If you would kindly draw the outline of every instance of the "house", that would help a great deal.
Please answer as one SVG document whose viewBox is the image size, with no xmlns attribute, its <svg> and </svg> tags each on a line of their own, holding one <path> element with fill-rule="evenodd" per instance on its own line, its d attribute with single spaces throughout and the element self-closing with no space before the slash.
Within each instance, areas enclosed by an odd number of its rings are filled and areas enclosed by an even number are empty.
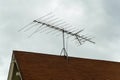
<svg viewBox="0 0 120 80">
<path fill-rule="evenodd" d="M 8 80 L 120 80 L 120 64 L 119 62 L 115 62 L 99 60 L 88 59 L 72 57 L 69 57 L 68 60 L 63 56 L 55 55 L 46 54 L 38 53 L 29 52 L 21 51 L 13 51 L 13 53 L 10 68 L 8 78 Z"/>
</svg>

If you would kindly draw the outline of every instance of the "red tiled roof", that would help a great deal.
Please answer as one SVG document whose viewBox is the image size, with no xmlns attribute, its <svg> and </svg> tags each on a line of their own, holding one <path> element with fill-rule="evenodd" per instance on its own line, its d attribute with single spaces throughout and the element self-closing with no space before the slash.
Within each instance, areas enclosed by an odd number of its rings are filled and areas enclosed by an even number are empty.
<svg viewBox="0 0 120 80">
<path fill-rule="evenodd" d="M 69 64 L 67 61 L 63 56 L 58 56 L 54 55 L 44 54 L 38 53 L 40 54 L 35 53 L 19 51 L 13 51 L 15 58 L 16 59 L 22 75 L 23 80 L 120 80 L 120 63 L 116 62 L 114 62 L 98 60 L 85 59 L 81 58 L 69 57 Z"/>
</svg>

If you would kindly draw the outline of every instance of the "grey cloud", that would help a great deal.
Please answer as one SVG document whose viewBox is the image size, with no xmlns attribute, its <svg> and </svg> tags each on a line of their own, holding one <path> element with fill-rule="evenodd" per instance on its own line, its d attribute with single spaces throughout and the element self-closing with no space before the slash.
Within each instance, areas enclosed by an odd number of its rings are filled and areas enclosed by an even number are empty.
<svg viewBox="0 0 120 80">
<path fill-rule="evenodd" d="M 87 43 L 79 47 L 76 47 L 76 46 L 72 40 L 73 39 L 70 39 L 68 48 L 70 56 L 74 56 L 81 57 L 99 59 L 109 60 L 116 61 L 120 61 L 118 58 L 120 48 L 116 47 L 116 46 L 120 44 L 119 38 L 120 40 L 119 23 L 119 10 L 120 6 L 119 5 L 120 1 L 118 0 L 114 1 L 110 0 L 96 0 L 98 1 L 93 0 L 89 1 L 90 0 L 75 0 L 77 1 L 71 0 L 31 0 L 27 1 L 23 0 L 11 0 L 13 1 L 5 0 L 0 0 L 0 28 L 0 54 L 1 52 L 0 60 L 1 58 L 0 66 L 2 66 L 0 70 L 0 71 L 4 71 L 3 72 L 0 76 L 2 80 L 6 79 L 11 57 L 12 51 L 13 50 L 15 49 L 20 50 L 33 51 L 38 52 L 53 53 L 59 55 L 60 49 L 62 48 L 62 44 L 61 37 L 57 37 L 52 34 L 38 33 L 31 37 L 32 38 L 27 38 L 27 37 L 31 32 L 32 31 L 26 32 L 16 32 L 25 25 L 29 23 L 33 20 L 48 12 L 52 11 L 59 16 L 64 18 L 69 23 L 79 25 L 78 28 L 85 28 L 85 32 L 82 34 L 87 33 L 93 35 L 93 37 L 95 37 L 96 44 L 94 45 Z"/>
</svg>

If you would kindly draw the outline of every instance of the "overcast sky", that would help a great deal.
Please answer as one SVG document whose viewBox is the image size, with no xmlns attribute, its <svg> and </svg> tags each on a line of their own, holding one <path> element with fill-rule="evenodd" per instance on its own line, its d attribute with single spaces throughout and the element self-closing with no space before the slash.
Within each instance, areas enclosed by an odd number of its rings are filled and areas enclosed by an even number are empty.
<svg viewBox="0 0 120 80">
<path fill-rule="evenodd" d="M 56 35 L 51 34 L 47 34 L 43 32 L 35 34 L 35 35 L 30 38 L 28 38 L 28 36 L 30 32 L 18 32 L 19 29 L 28 24 L 35 19 L 39 18 L 41 16 L 50 12 L 52 12 L 57 16 L 61 18 L 65 21 L 73 25 L 77 28 L 80 29 L 85 28 L 85 30 L 83 34 L 94 37 L 96 37 L 92 39 L 97 43 L 95 45 L 88 42 L 81 46 L 76 46 L 76 42 L 75 44 L 71 38 L 68 42 L 68 52 L 70 56 L 80 57 L 83 58 L 87 58 L 103 60 L 115 61 L 120 62 L 120 46 L 119 48 L 120 42 L 120 22 L 119 24 L 120 18 L 120 0 L 0 0 L 0 80 L 7 80 L 7 79 L 9 68 L 11 57 L 13 50 L 21 50 L 33 52 L 45 53 L 59 55 L 60 51 L 62 47 L 62 41 L 61 37 L 57 37 Z"/>
</svg>

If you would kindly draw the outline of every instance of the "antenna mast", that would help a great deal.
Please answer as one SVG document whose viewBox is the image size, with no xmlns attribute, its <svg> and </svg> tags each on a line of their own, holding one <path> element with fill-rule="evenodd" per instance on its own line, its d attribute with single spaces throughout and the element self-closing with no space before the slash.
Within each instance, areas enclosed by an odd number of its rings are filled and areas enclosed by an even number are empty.
<svg viewBox="0 0 120 80">
<path fill-rule="evenodd" d="M 65 57 L 66 56 L 67 60 L 68 58 L 68 54 L 66 50 L 65 41 L 64 28 L 62 32 L 63 43 L 63 47 L 60 54 L 61 56 L 63 52 Z"/>
</svg>

